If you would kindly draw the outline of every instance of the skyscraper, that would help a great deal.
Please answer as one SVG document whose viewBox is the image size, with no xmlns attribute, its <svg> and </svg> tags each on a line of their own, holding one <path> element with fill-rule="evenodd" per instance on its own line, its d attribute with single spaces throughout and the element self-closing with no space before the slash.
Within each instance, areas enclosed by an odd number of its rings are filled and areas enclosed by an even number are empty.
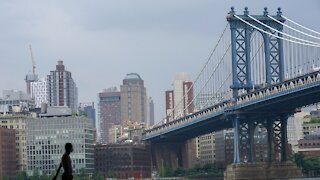
<svg viewBox="0 0 320 180">
<path fill-rule="evenodd" d="M 78 104 L 78 92 L 76 84 L 72 78 L 71 73 L 70 71 L 66 71 L 62 61 L 60 60 L 56 66 L 56 70 L 50 71 L 50 75 L 48 75 L 48 100 L 49 106 L 66 106 L 72 109 L 73 112 L 77 112 Z"/>
<path fill-rule="evenodd" d="M 38 81 L 38 75 L 36 74 L 27 74 L 25 78 L 26 84 L 26 88 L 27 94 L 29 94 L 30 96 L 31 92 L 31 83 L 34 82 Z"/>
<path fill-rule="evenodd" d="M 120 92 L 116 90 L 118 89 L 115 87 L 104 90 L 98 94 L 98 113 L 100 128 L 100 142 L 105 144 L 110 142 L 109 141 L 109 129 L 114 125 L 118 125 L 120 124 L 121 116 L 120 118 L 121 111 L 121 107 L 120 103 L 121 99 Z"/>
<path fill-rule="evenodd" d="M 148 103 L 148 122 L 150 126 L 154 125 L 154 103 L 152 98 L 150 97 L 149 96 Z"/>
<path fill-rule="evenodd" d="M 87 103 L 80 103 L 79 106 L 79 115 L 86 115 L 92 122 L 94 128 L 96 128 L 96 123 L 95 118 L 96 120 L 95 111 L 94 102 L 89 102 Z"/>
<path fill-rule="evenodd" d="M 173 83 L 173 90 L 169 90 L 165 92 L 166 100 L 166 115 L 167 121 L 169 121 L 178 117 L 182 117 L 191 113 L 193 113 L 194 107 L 192 102 L 193 96 L 193 89 L 192 87 L 193 83 L 189 80 L 189 76 L 187 73 L 183 72 L 181 73 L 176 74 Z"/>
<path fill-rule="evenodd" d="M 35 106 L 38 108 L 40 108 L 42 103 L 48 103 L 48 97 L 47 84 L 47 80 L 45 79 L 40 79 L 40 80 L 33 82 L 31 82 L 31 94 L 32 100 L 33 98 L 35 102 Z"/>
<path fill-rule="evenodd" d="M 145 125 L 147 122 L 147 100 L 146 89 L 144 86 L 144 82 L 138 73 L 130 73 L 128 74 L 127 74 L 120 88 L 121 96 L 121 125 L 128 126 L 126 125 L 135 124 L 141 124 Z"/>
</svg>

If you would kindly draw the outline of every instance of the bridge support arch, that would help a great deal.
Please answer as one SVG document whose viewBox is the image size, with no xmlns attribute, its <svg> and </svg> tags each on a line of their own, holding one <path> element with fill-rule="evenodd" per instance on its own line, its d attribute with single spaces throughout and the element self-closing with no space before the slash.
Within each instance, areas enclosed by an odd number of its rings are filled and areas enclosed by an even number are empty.
<svg viewBox="0 0 320 180">
<path fill-rule="evenodd" d="M 152 166 L 159 171 L 161 169 L 167 167 L 171 168 L 174 170 L 179 167 L 190 168 L 194 166 L 196 162 L 195 156 L 195 139 L 190 140 L 174 142 L 151 142 L 151 148 L 152 162 Z"/>
<path fill-rule="evenodd" d="M 239 114 L 228 117 L 232 119 L 234 131 L 234 159 L 233 164 L 229 165 L 225 173 L 225 180 L 255 179 L 253 180 L 264 179 L 285 179 L 297 177 L 303 177 L 300 171 L 294 163 L 288 161 L 287 125 L 287 121 L 290 114 L 288 113 L 274 113 L 271 115 L 257 113 L 257 115 Z M 266 161 L 259 161 L 256 157 L 256 148 L 267 148 L 268 156 Z M 254 141 L 255 138 L 260 138 L 264 139 L 267 138 L 266 147 L 257 147 Z M 261 133 L 263 137 L 256 137 L 255 130 L 260 124 L 265 131 Z"/>
</svg>

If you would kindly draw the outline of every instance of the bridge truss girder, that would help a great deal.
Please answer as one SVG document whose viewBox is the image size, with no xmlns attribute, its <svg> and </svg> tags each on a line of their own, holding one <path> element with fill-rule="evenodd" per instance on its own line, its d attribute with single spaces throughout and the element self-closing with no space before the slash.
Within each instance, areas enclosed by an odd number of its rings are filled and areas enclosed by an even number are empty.
<svg viewBox="0 0 320 180">
<path fill-rule="evenodd" d="M 270 117 L 264 118 L 261 116 L 260 118 L 247 116 L 243 115 L 234 115 L 228 118 L 233 120 L 234 136 L 234 163 L 258 162 L 259 161 L 255 158 L 258 154 L 259 146 L 255 141 L 255 138 L 258 139 L 263 140 L 263 137 L 255 137 L 255 135 L 260 136 L 255 134 L 255 130 L 262 127 L 266 129 L 267 142 L 263 146 L 263 142 L 260 149 L 266 146 L 268 156 L 267 157 L 267 162 L 283 162 L 287 161 L 288 152 L 287 137 L 287 122 L 289 115 L 289 113 L 285 114 L 277 114 Z"/>
</svg>

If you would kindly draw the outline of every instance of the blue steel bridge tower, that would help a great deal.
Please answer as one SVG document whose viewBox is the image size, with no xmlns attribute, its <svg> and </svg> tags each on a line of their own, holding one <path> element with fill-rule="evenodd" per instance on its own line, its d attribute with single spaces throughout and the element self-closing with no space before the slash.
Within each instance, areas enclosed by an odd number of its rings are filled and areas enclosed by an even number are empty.
<svg viewBox="0 0 320 180">
<path fill-rule="evenodd" d="M 233 6 L 228 14 L 227 19 L 230 25 L 231 34 L 232 66 L 232 83 L 231 88 L 233 91 L 233 98 L 236 99 L 239 95 L 238 90 L 243 89 L 249 93 L 254 87 L 259 88 L 260 84 L 254 84 L 252 79 L 255 74 L 252 73 L 251 60 L 251 48 L 252 34 L 256 31 L 262 34 L 263 39 L 265 68 L 264 72 L 258 72 L 261 73 L 265 73 L 265 79 L 263 83 L 268 86 L 277 83 L 284 82 L 284 65 L 283 44 L 282 40 L 265 33 L 261 32 L 249 25 L 250 24 L 277 36 L 283 36 L 278 32 L 283 30 L 283 26 L 267 16 L 268 14 L 267 8 L 264 9 L 263 15 L 251 15 L 257 20 L 267 25 L 272 28 L 266 27 L 249 17 L 249 12 L 247 6 L 245 9 L 243 15 L 236 15 Z M 259 125 L 266 128 L 268 136 L 268 158 L 270 162 L 278 160 L 283 162 L 287 161 L 287 128 L 287 118 L 296 110 L 290 110 L 285 112 L 280 108 L 278 112 L 277 110 L 270 112 L 256 112 L 256 114 L 248 114 L 240 112 L 232 112 L 227 118 L 232 121 L 234 129 L 234 163 L 239 163 L 244 161 L 244 157 L 247 157 L 246 161 L 254 162 L 254 134 L 255 128 Z M 282 13 L 280 8 L 278 8 L 277 15 L 271 16 L 281 22 L 286 21 L 281 16 Z M 249 23 L 242 22 L 238 17 Z M 272 113 L 272 117 L 268 115 Z"/>
</svg>

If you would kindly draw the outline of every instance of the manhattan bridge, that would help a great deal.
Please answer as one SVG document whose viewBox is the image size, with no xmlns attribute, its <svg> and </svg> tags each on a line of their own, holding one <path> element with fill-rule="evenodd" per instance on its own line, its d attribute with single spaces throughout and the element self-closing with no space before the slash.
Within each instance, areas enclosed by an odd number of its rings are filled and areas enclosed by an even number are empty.
<svg viewBox="0 0 320 180">
<path fill-rule="evenodd" d="M 189 90 L 193 90 L 193 98 L 188 104 L 184 104 L 185 108 L 183 112 L 172 111 L 172 119 L 147 130 L 144 135 L 144 140 L 149 141 L 151 145 L 153 165 L 159 167 L 161 163 L 166 163 L 173 167 L 184 166 L 186 157 L 186 141 L 193 138 L 216 131 L 230 128 L 234 129 L 234 142 L 233 163 L 225 175 L 225 179 L 240 179 L 243 174 L 247 175 L 251 173 L 252 179 L 257 179 L 257 176 L 262 176 L 266 179 L 272 179 L 276 177 L 284 178 L 300 176 L 299 170 L 292 164 L 288 163 L 287 126 L 288 117 L 292 115 L 302 107 L 311 105 L 320 102 L 320 33 L 302 25 L 285 16 L 279 7 L 275 15 L 270 15 L 266 7 L 261 15 L 251 15 L 246 7 L 242 15 L 238 15 L 232 7 L 227 16 L 227 23 L 212 52 L 193 82 L 193 86 Z M 254 154 L 254 132 L 257 127 L 264 127 L 267 131 L 267 141 L 268 163 L 257 166 Z M 185 96 L 180 103 L 185 103 Z"/>
</svg>

